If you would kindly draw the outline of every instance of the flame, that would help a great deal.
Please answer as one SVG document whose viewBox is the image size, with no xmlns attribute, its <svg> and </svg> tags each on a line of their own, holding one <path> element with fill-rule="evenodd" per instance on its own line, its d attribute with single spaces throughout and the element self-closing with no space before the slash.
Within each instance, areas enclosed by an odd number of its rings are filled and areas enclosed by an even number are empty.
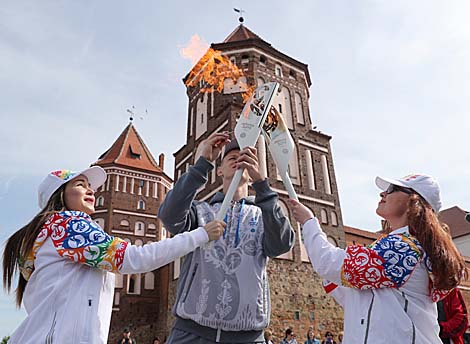
<svg viewBox="0 0 470 344">
<path fill-rule="evenodd" d="M 221 51 L 218 51 L 211 48 L 207 48 L 207 44 L 197 35 L 193 35 L 188 45 L 180 50 L 182 56 L 197 62 L 190 72 L 184 84 L 189 87 L 196 87 L 201 81 L 203 86 L 199 89 L 201 93 L 210 93 L 214 91 L 222 92 L 224 88 L 224 79 L 231 78 L 235 84 L 244 76 L 243 71 L 230 61 L 228 57 L 224 56 Z M 244 82 L 239 86 L 247 90 L 242 95 L 244 104 L 249 99 L 256 86 L 249 86 Z M 202 49 L 207 51 L 201 53 Z"/>
<path fill-rule="evenodd" d="M 209 47 L 209 44 L 203 39 L 199 35 L 195 34 L 191 38 L 188 44 L 184 47 L 180 48 L 180 54 L 183 58 L 191 60 L 191 61 L 194 66 L 197 62 L 204 54 Z"/>
</svg>

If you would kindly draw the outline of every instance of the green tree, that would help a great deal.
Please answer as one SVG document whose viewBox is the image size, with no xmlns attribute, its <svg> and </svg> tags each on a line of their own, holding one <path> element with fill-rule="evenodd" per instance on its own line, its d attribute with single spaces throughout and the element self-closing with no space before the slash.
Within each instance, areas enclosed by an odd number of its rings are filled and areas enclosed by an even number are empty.
<svg viewBox="0 0 470 344">
<path fill-rule="evenodd" d="M 3 337 L 1 342 L 0 343 L 1 344 L 7 344 L 10 338 L 10 336 L 7 336 Z"/>
</svg>

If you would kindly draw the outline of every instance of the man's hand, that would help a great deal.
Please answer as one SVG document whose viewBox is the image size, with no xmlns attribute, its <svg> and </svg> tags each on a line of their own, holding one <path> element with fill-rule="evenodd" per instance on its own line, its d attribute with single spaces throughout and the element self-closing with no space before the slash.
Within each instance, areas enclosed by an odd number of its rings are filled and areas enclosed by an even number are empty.
<svg viewBox="0 0 470 344">
<path fill-rule="evenodd" d="M 299 202 L 295 200 L 289 198 L 288 203 L 289 207 L 292 211 L 294 217 L 296 221 L 304 225 L 309 219 L 314 218 L 314 216 L 311 210 Z"/>
<path fill-rule="evenodd" d="M 225 222 L 216 220 L 213 220 L 205 225 L 204 228 L 206 231 L 208 235 L 209 239 L 209 241 L 217 240 L 223 233 L 226 226 Z"/>
<path fill-rule="evenodd" d="M 246 169 L 252 181 L 255 182 L 260 180 L 263 178 L 259 172 L 259 167 L 257 153 L 257 149 L 253 147 L 248 147 L 240 151 L 240 155 L 237 161 L 237 169 Z"/>
<path fill-rule="evenodd" d="M 223 147 L 230 141 L 228 131 L 218 133 L 213 133 L 205 140 L 201 141 L 197 149 L 195 157 L 196 162 L 200 156 L 204 157 L 207 161 L 215 161 L 221 153 Z"/>
</svg>

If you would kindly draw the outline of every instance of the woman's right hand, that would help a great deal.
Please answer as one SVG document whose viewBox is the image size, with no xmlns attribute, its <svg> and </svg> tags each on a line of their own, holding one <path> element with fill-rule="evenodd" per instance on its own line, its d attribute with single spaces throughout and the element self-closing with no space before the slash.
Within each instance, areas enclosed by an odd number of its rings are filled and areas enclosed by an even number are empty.
<svg viewBox="0 0 470 344">
<path fill-rule="evenodd" d="M 204 228 L 206 231 L 208 235 L 209 239 L 209 241 L 217 240 L 223 233 L 226 226 L 226 223 L 222 221 L 214 220 L 205 225 Z"/>
<path fill-rule="evenodd" d="M 314 216 L 311 210 L 296 200 L 290 199 L 288 201 L 289 206 L 292 211 L 293 215 L 297 222 L 301 223 L 303 226 L 309 219 L 314 218 Z"/>
</svg>

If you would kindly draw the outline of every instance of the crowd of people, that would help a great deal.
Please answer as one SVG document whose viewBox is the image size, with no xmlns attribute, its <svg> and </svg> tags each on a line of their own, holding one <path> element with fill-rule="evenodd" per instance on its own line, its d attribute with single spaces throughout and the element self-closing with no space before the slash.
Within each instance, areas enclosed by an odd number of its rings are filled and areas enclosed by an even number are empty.
<svg viewBox="0 0 470 344">
<path fill-rule="evenodd" d="M 270 298 L 266 266 L 269 259 L 289 251 L 294 243 L 294 228 L 278 203 L 279 196 L 269 185 L 268 180 L 260 174 L 256 149 L 251 147 L 241 149 L 227 132 L 213 133 L 199 144 L 193 166 L 180 177 L 159 208 L 158 217 L 174 237 L 143 246 L 135 246 L 105 232 L 92 218 L 95 202 L 94 192 L 106 181 L 106 173 L 101 167 L 95 166 L 76 173 L 66 170 L 54 171 L 47 175 L 38 190 L 40 212 L 27 224 L 12 235 L 6 243 L 3 259 L 3 284 L 8 291 L 13 287 L 15 274 L 19 270 L 16 292 L 16 305 L 25 307 L 27 316 L 10 338 L 10 343 L 107 343 L 114 291 L 114 274 L 142 273 L 156 269 L 184 255 L 173 312 L 176 318 L 166 343 L 173 344 L 198 343 L 269 343 L 269 336 Z M 465 316 L 454 321 L 456 303 L 462 301 L 456 288 L 468 277 L 464 260 L 437 215 L 441 206 L 440 187 L 433 177 L 420 173 L 396 179 L 377 177 L 375 182 L 381 193 L 376 213 L 387 222 L 386 234 L 368 247 L 353 245 L 342 249 L 331 244 L 311 210 L 298 201 L 288 200 L 293 219 L 302 225 L 304 243 L 314 270 L 323 278 L 325 291 L 335 298 L 344 309 L 344 334 L 325 333 L 321 343 L 386 343 L 390 338 L 399 343 L 441 343 L 440 336 L 447 336 L 453 344 L 466 328 L 466 308 L 460 307 Z M 209 173 L 215 168 L 222 181 L 222 190 L 207 201 L 196 201 L 197 192 L 207 183 Z M 239 169 L 245 170 L 223 222 L 215 219 L 235 173 Z M 290 328 L 285 331 L 281 344 L 297 344 L 296 333 Z M 311 328 L 307 333 L 305 344 L 319 342 Z M 127 331 L 120 343 L 136 343 Z M 254 195 L 248 193 L 249 184 L 253 187 Z M 221 155 L 220 166 L 213 165 Z"/>
</svg>

